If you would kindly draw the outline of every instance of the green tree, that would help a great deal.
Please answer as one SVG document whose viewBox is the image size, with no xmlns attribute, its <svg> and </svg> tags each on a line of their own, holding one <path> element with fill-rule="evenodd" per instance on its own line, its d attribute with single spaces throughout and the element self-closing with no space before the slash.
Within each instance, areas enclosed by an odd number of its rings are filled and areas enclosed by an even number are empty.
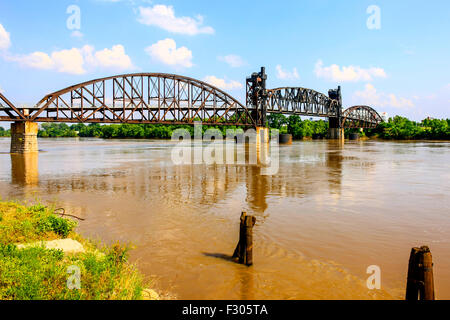
<svg viewBox="0 0 450 320">
<path fill-rule="evenodd" d="M 281 129 L 282 127 L 283 126 L 288 124 L 288 120 L 283 114 L 279 114 L 275 113 L 273 114 L 269 114 L 267 117 L 268 123 L 270 128 Z"/>
</svg>

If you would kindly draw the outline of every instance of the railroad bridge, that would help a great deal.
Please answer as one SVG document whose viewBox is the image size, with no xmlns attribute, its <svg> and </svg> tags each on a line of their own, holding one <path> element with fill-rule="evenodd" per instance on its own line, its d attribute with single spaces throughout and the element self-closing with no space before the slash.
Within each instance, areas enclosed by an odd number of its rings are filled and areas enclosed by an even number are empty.
<svg viewBox="0 0 450 320">
<path fill-rule="evenodd" d="M 342 105 L 341 88 L 329 90 L 328 96 L 313 90 L 299 87 L 287 87 L 271 89 L 266 88 L 267 77 L 264 66 L 260 72 L 254 73 L 246 79 L 246 104 L 244 105 L 222 90 L 205 82 L 184 76 L 161 73 L 141 73 L 118 75 L 89 81 L 74 85 L 47 95 L 32 107 L 18 108 L 0 92 L 0 121 L 12 122 L 11 129 L 11 153 L 20 153 L 37 151 L 37 122 L 87 123 L 179 124 L 194 124 L 197 120 L 206 125 L 229 125 L 251 127 L 267 130 L 267 114 L 279 113 L 289 115 L 293 114 L 314 117 L 325 117 L 329 119 L 329 138 L 335 139 L 341 137 L 343 128 L 375 128 L 382 120 L 378 113 L 370 106 L 353 106 L 343 111 Z"/>
</svg>

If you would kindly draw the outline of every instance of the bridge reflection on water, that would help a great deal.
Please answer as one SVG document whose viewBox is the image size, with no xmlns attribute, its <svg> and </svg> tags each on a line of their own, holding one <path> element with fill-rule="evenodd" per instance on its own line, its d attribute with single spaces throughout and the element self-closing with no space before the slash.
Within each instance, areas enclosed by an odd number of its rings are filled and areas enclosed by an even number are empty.
<svg viewBox="0 0 450 320">
<path fill-rule="evenodd" d="M 66 178 L 46 178 L 39 182 L 39 153 L 15 154 L 10 154 L 11 162 L 11 182 L 16 185 L 33 187 L 38 185 L 42 192 L 50 194 L 63 191 L 102 192 L 125 195 L 146 199 L 149 194 L 159 193 L 164 195 L 164 201 L 176 205 L 182 205 L 194 201 L 201 205 L 212 205 L 230 196 L 240 187 L 245 186 L 246 201 L 248 208 L 244 208 L 256 213 L 263 217 L 268 206 L 267 201 L 268 195 L 284 197 L 303 197 L 308 194 L 314 194 L 319 189 L 328 188 L 332 194 L 339 195 L 341 185 L 343 156 L 340 149 L 341 143 L 337 141 L 327 141 L 323 146 L 333 145 L 337 148 L 321 153 L 320 158 L 310 159 L 306 158 L 304 162 L 295 162 L 286 167 L 282 166 L 276 175 L 261 175 L 261 165 L 179 165 L 145 166 L 140 165 L 124 166 L 107 173 L 93 173 L 86 175 L 70 175 Z M 241 152 L 245 152 L 247 161 L 249 158 L 249 148 L 241 148 Z M 313 175 L 317 183 L 302 184 L 297 181 L 313 181 Z M 314 170 L 305 170 L 309 162 L 314 164 Z M 323 174 L 322 179 L 317 179 L 319 172 Z M 284 159 L 289 161 L 294 159 Z"/>
<path fill-rule="evenodd" d="M 37 185 L 39 180 L 38 167 L 38 153 L 29 153 L 25 154 L 10 154 L 11 160 L 11 180 L 13 184 L 24 185 Z"/>
</svg>

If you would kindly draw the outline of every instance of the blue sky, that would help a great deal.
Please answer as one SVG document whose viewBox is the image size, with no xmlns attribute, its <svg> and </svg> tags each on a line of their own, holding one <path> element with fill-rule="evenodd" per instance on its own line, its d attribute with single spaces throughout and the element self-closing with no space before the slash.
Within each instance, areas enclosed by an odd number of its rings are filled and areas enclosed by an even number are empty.
<svg viewBox="0 0 450 320">
<path fill-rule="evenodd" d="M 439 118 L 450 118 L 450 2 L 445 0 L 429 2 L 408 0 L 388 1 L 373 0 L 333 1 L 318 0 L 314 1 L 236 1 L 96 0 L 44 1 L 0 0 L 0 91 L 17 105 L 25 104 L 33 105 L 46 94 L 83 81 L 110 75 L 137 72 L 161 72 L 181 74 L 203 80 L 220 87 L 243 102 L 245 94 L 245 78 L 265 65 L 268 76 L 268 87 L 299 86 L 327 93 L 328 89 L 342 85 L 344 106 L 367 104 L 391 116 L 398 114 L 418 121 L 428 116 Z M 375 6 L 376 10 L 367 12 L 369 6 Z"/>
</svg>

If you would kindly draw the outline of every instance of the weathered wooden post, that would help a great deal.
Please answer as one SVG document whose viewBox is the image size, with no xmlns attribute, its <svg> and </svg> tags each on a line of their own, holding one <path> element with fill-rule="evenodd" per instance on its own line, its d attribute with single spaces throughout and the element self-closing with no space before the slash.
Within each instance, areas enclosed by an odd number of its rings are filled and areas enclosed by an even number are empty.
<svg viewBox="0 0 450 320">
<path fill-rule="evenodd" d="M 236 262 L 236 260 L 240 263 L 249 266 L 253 264 L 253 256 L 252 252 L 253 248 L 253 237 L 252 233 L 253 227 L 256 222 L 256 218 L 252 216 L 247 216 L 246 212 L 242 212 L 240 219 L 240 228 L 239 241 L 235 250 L 232 257 Z"/>
<path fill-rule="evenodd" d="M 415 247 L 414 246 L 411 250 L 409 262 L 407 279 L 406 294 L 406 300 L 417 300 L 418 298 L 419 288 L 420 284 L 418 280 L 419 276 L 418 272 L 418 268 L 420 256 L 420 249 Z"/>
<path fill-rule="evenodd" d="M 435 300 L 434 287 L 432 255 L 428 246 L 423 246 L 419 248 L 415 247 L 411 249 L 408 271 L 406 293 L 406 300 Z"/>
<path fill-rule="evenodd" d="M 425 247 L 422 247 L 423 253 L 423 272 L 424 284 L 423 291 L 421 291 L 421 297 L 423 297 L 423 300 L 435 300 L 434 282 L 433 269 L 432 256 L 430 250 L 427 246 L 423 246 Z"/>
</svg>

